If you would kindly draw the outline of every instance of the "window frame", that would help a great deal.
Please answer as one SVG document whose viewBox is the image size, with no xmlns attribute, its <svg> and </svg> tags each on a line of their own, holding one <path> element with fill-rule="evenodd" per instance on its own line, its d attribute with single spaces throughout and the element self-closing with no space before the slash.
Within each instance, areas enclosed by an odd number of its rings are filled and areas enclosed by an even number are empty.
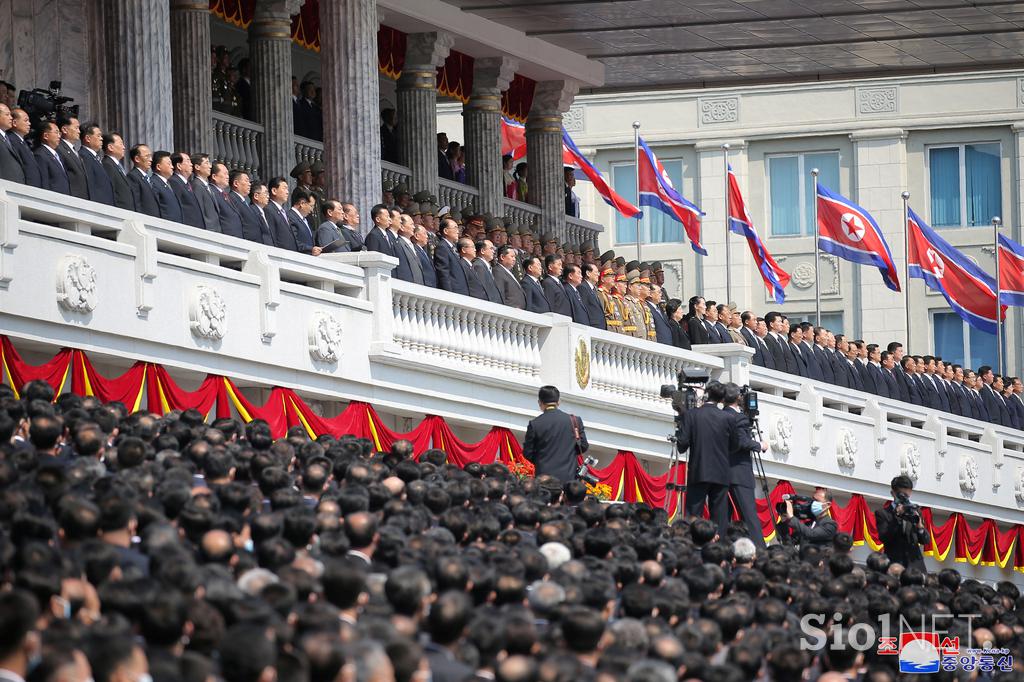
<svg viewBox="0 0 1024 682">
<path fill-rule="evenodd" d="M 841 185 L 842 179 L 842 151 L 836 147 L 825 149 L 807 149 L 800 151 L 788 151 L 768 153 L 763 154 L 764 175 L 765 179 L 764 188 L 765 204 L 767 208 L 768 236 L 772 239 L 790 239 L 814 236 L 813 225 L 804 225 L 806 217 L 806 185 L 803 181 L 811 169 L 806 168 L 805 157 L 809 155 L 832 154 L 836 156 L 836 171 Z M 774 231 L 774 224 L 772 220 L 771 189 L 771 165 L 773 158 L 797 157 L 798 166 L 797 171 L 799 196 L 798 201 L 798 212 L 801 224 L 800 229 L 797 233 L 789 234 L 779 234 Z M 841 187 L 833 187 L 832 190 L 842 192 Z"/>
<path fill-rule="evenodd" d="M 944 142 L 924 145 L 925 167 L 925 174 L 924 183 L 927 193 L 928 224 L 936 229 L 947 230 L 984 228 L 992 223 L 985 223 L 977 225 L 966 225 L 968 215 L 967 206 L 967 194 L 966 147 L 980 145 L 996 145 L 998 149 L 999 185 L 1000 192 L 999 215 L 1003 214 L 1004 189 L 1002 140 L 996 139 L 982 139 L 958 142 Z M 958 181 L 960 225 L 936 225 L 934 221 L 933 208 L 931 152 L 938 149 L 958 149 L 958 166 L 959 176 Z"/>
<path fill-rule="evenodd" d="M 654 247 L 675 244 L 672 240 L 655 242 L 651 240 L 650 211 L 658 211 L 650 206 L 640 206 L 644 213 L 641 223 L 641 246 L 650 246 Z M 635 234 L 627 241 L 619 241 L 617 226 L 621 216 L 612 208 L 613 214 L 612 220 L 613 242 L 615 247 L 635 247 L 637 243 Z M 616 168 L 634 166 L 634 179 L 636 174 L 636 159 L 624 159 L 609 162 L 610 185 L 615 188 L 615 178 Z M 674 156 L 657 159 L 668 169 L 668 163 L 680 163 L 679 174 L 680 185 L 685 184 L 686 159 L 681 155 Z M 689 244 L 689 240 L 681 223 L 678 228 L 682 233 L 683 243 Z M 676 185 L 675 190 L 685 197 L 685 190 Z M 625 197 L 629 202 L 637 198 L 636 194 L 632 197 Z M 665 215 L 666 220 L 673 220 L 675 219 Z M 630 220 L 635 222 L 635 219 L 625 219 Z"/>
</svg>

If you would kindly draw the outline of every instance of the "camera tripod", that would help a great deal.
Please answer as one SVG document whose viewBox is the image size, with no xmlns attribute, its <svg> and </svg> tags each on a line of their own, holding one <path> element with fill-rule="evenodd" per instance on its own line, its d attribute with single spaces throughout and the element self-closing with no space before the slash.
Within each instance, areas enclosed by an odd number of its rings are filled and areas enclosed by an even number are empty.
<svg viewBox="0 0 1024 682">
<path fill-rule="evenodd" d="M 681 512 L 682 496 L 686 489 L 685 477 L 682 483 L 679 482 L 679 471 L 676 469 L 674 482 L 671 477 L 673 468 L 681 463 L 685 464 L 686 460 L 679 451 L 677 438 L 674 432 L 666 438 L 672 444 L 668 472 L 666 476 L 666 495 L 664 505 L 665 512 L 670 513 L 671 507 L 670 501 L 674 495 L 676 502 L 676 518 L 680 518 Z M 680 417 L 676 417 L 676 425 L 680 427 Z M 668 521 L 671 526 L 674 522 L 671 517 Z M 687 477 L 689 472 L 687 469 Z"/>
<path fill-rule="evenodd" d="M 775 511 L 772 507 L 770 497 L 763 461 L 760 448 L 753 451 L 754 473 L 760 479 L 762 490 L 773 529 L 777 533 L 778 528 L 775 517 Z M 758 413 L 750 415 L 752 429 L 756 434 L 757 442 L 763 442 L 763 437 L 759 423 Z"/>
</svg>

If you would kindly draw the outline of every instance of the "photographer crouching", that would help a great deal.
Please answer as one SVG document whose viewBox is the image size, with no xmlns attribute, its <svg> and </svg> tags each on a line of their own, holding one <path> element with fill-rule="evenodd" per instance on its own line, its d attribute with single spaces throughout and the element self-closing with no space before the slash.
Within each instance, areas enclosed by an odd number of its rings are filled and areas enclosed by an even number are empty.
<svg viewBox="0 0 1024 682">
<path fill-rule="evenodd" d="M 784 495 L 784 502 L 779 504 L 780 519 L 778 525 L 779 540 L 784 544 L 792 544 L 826 546 L 831 544 L 838 532 L 837 522 L 828 515 L 832 504 L 832 495 L 827 489 L 818 487 L 812 498 Z"/>
<path fill-rule="evenodd" d="M 921 546 L 928 538 L 923 522 L 920 507 L 909 499 L 913 489 L 913 482 L 909 477 L 901 475 L 893 478 L 891 482 L 892 499 L 874 513 L 879 536 L 884 546 L 884 553 L 891 562 L 902 564 L 906 568 L 915 568 L 926 572 Z"/>
<path fill-rule="evenodd" d="M 582 420 L 578 417 L 559 410 L 560 393 L 556 386 L 541 386 L 538 395 L 538 403 L 543 413 L 530 421 L 526 433 L 523 450 L 524 457 L 535 466 L 535 477 L 549 475 L 564 483 L 576 480 L 581 470 L 578 460 L 583 457 L 589 446 Z"/>
</svg>

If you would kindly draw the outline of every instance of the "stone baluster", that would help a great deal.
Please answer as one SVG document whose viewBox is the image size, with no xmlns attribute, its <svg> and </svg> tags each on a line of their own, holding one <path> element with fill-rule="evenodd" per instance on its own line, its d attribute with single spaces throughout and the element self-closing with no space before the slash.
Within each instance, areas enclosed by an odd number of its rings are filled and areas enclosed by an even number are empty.
<svg viewBox="0 0 1024 682">
<path fill-rule="evenodd" d="M 212 77 L 210 61 L 210 23 L 209 0 L 170 0 L 170 44 L 187 48 L 177 50 L 171 63 L 173 91 L 172 107 L 175 149 L 190 152 L 204 152 L 210 149 L 212 138 Z"/>
<path fill-rule="evenodd" d="M 260 151 L 261 169 L 266 177 L 287 176 L 294 164 L 294 127 L 291 91 L 292 61 L 291 17 L 299 11 L 302 0 L 257 0 L 249 30 L 250 61 L 252 65 L 254 114 L 264 130 Z"/>
<path fill-rule="evenodd" d="M 544 81 L 537 83 L 531 108 L 526 123 L 526 136 L 530 162 L 529 197 L 531 202 L 541 209 L 541 232 L 563 234 L 565 227 L 565 204 L 562 144 L 562 114 L 567 111 L 578 89 L 578 83 L 570 80 Z"/>
<path fill-rule="evenodd" d="M 433 195 L 438 195 L 438 161 L 436 95 L 436 70 L 446 59 L 455 40 L 451 34 L 441 31 L 408 34 L 404 66 L 396 90 L 400 160 L 411 170 L 410 191 L 426 190 Z"/>
<path fill-rule="evenodd" d="M 477 210 L 494 215 L 503 215 L 503 204 L 504 192 L 501 159 L 494 151 L 501 148 L 501 92 L 508 88 L 518 66 L 518 61 L 507 57 L 477 58 L 474 63 L 472 92 L 463 109 L 466 151 L 467 182 L 479 190 Z"/>
</svg>

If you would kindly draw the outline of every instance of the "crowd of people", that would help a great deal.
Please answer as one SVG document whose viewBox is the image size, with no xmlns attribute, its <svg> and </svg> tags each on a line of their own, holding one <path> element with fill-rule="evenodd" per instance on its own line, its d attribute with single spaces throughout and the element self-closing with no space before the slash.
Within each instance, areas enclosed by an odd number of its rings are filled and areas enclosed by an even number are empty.
<svg viewBox="0 0 1024 682">
<path fill-rule="evenodd" d="M 849 626 L 943 614 L 942 627 L 963 646 L 1005 648 L 1014 659 L 1003 679 L 1023 678 L 1024 631 L 1021 593 L 1011 582 L 988 586 L 946 569 L 934 574 L 895 563 L 880 552 L 855 565 L 849 535 L 837 534 L 829 541 L 756 548 L 738 524 L 721 534 L 711 521 L 691 517 L 668 525 L 665 511 L 640 504 L 605 505 L 587 496 L 583 481 L 515 477 L 500 464 L 451 466 L 436 448 L 414 459 L 410 442 L 398 441 L 385 453 L 352 436 L 310 438 L 300 426 L 275 441 L 266 422 L 220 419 L 208 424 L 195 409 L 160 416 L 55 391 L 44 382 L 29 382 L 19 394 L 0 386 L 0 678 L 14 682 L 244 682 L 369 681 L 611 682 L 860 680 L 898 680 L 897 658 L 855 646 Z M 840 646 L 813 647 L 820 635 Z M 932 679 L 955 679 L 943 671 Z"/>
</svg>

